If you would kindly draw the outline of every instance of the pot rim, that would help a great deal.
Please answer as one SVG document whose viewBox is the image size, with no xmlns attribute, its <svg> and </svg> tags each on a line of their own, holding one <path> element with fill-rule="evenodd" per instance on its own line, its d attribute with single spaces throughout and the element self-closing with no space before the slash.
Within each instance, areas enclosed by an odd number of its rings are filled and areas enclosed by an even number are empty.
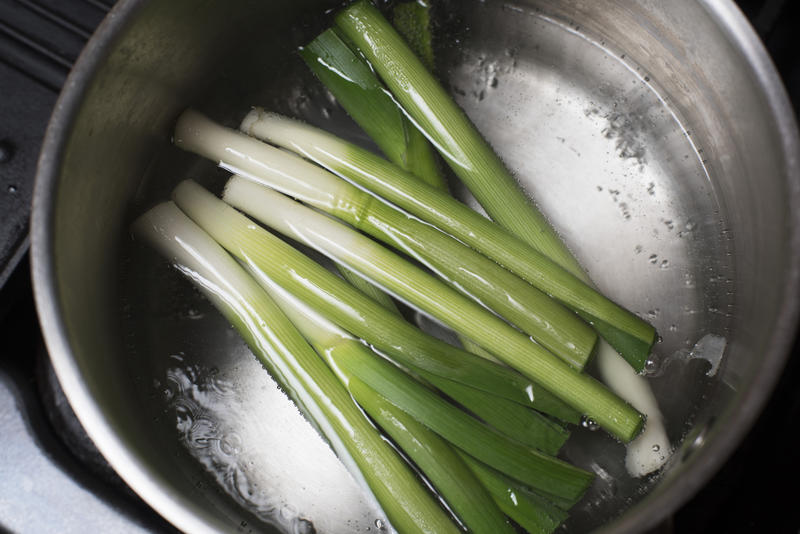
<svg viewBox="0 0 800 534">
<path fill-rule="evenodd" d="M 66 141 L 86 96 L 86 90 L 95 73 L 108 57 L 109 52 L 124 33 L 147 0 L 120 0 L 109 12 L 81 52 L 65 82 L 48 124 L 38 162 L 33 194 L 31 217 L 31 273 L 36 307 L 44 341 L 58 380 L 76 416 L 102 455 L 131 489 L 160 515 L 182 531 L 204 533 L 224 532 L 223 525 L 206 511 L 165 484 L 161 475 L 130 450 L 118 436 L 101 408 L 95 401 L 82 377 L 71 347 L 69 337 L 62 317 L 54 258 L 54 214 L 59 182 L 60 169 L 65 156 Z"/>
<path fill-rule="evenodd" d="M 91 394 L 80 373 L 61 314 L 54 260 L 54 212 L 61 166 L 65 156 L 66 140 L 85 99 L 88 85 L 146 0 L 121 0 L 106 17 L 81 53 L 65 83 L 48 125 L 37 168 L 31 219 L 31 266 L 35 301 L 44 339 L 58 379 L 80 422 L 105 458 L 132 489 L 164 518 L 185 532 L 223 532 L 225 527 L 219 519 L 163 482 L 163 478 L 124 444 Z M 737 412 L 737 417 L 715 432 L 715 437 L 690 459 L 691 467 L 668 488 L 647 502 L 639 503 L 600 530 L 604 532 L 638 532 L 654 526 L 692 497 L 725 463 L 764 407 L 785 364 L 794 339 L 800 311 L 800 299 L 792 297 L 800 294 L 800 138 L 791 103 L 767 51 L 743 14 L 732 0 L 698 0 L 735 48 L 746 60 L 765 98 L 781 137 L 789 192 L 789 260 L 783 300 L 776 325 L 761 366 L 749 387 L 728 410 Z"/>
</svg>

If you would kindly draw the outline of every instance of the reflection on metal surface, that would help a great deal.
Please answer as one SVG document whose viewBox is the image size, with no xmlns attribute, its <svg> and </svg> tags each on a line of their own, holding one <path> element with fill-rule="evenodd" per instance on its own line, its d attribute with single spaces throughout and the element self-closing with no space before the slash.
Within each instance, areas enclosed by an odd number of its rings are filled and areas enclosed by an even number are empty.
<svg viewBox="0 0 800 534">
<path fill-rule="evenodd" d="M 129 517 L 102 497 L 97 487 L 85 487 L 79 482 L 80 478 L 67 470 L 41 448 L 20 405 L 22 394 L 4 374 L 0 374 L 0 426 L 3 435 L 0 458 L 0 531 L 5 529 L 16 534 L 50 532 L 54 529 L 65 534 L 81 534 L 87 532 L 151 533 L 152 525 L 142 525 L 138 519 Z"/>
</svg>

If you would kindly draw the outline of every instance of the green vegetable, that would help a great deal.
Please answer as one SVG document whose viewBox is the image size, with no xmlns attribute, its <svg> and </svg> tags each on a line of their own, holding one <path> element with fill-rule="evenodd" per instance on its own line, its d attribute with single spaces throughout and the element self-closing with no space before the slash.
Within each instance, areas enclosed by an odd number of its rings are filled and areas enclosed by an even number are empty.
<svg viewBox="0 0 800 534">
<path fill-rule="evenodd" d="M 405 532 L 459 532 L 409 467 L 385 441 L 359 410 L 339 381 L 275 304 L 249 275 L 218 244 L 170 202 L 155 207 L 139 218 L 133 225 L 133 233 L 158 249 L 181 272 L 203 291 L 211 301 L 234 326 L 264 365 L 324 433 L 342 459 L 355 464 L 395 528 Z"/>
<path fill-rule="evenodd" d="M 360 0 L 339 13 L 336 18 L 337 28 L 367 59 L 397 100 L 469 189 L 493 220 L 510 230 L 513 234 L 583 281 L 589 280 L 578 263 L 545 218 L 532 204 L 488 144 L 480 135 L 467 117 L 409 48 L 402 38 L 373 6 L 364 0 Z M 642 371 L 656 336 L 652 328 L 632 332 L 625 329 L 622 323 L 611 321 L 580 308 L 576 308 L 597 330 L 638 372 Z"/>
<path fill-rule="evenodd" d="M 566 511 L 532 492 L 514 480 L 466 455 L 461 456 L 490 493 L 503 512 L 526 530 L 530 534 L 548 534 L 557 528 L 568 516 Z M 567 509 L 569 503 L 563 503 Z"/>
<path fill-rule="evenodd" d="M 599 293 L 593 288 L 526 243 L 447 194 L 422 182 L 409 173 L 373 154 L 323 131 L 287 118 L 254 110 L 242 122 L 243 131 L 258 138 L 293 151 L 385 199 L 410 213 L 448 233 L 495 261 L 539 289 L 551 295 L 579 313 L 619 348 L 623 344 L 629 347 L 628 357 L 635 358 L 643 364 L 655 339 L 655 331 L 652 326 Z"/>
<path fill-rule="evenodd" d="M 226 188 L 225 200 L 272 228 L 322 253 L 367 277 L 396 296 L 405 300 L 457 331 L 474 339 L 508 365 L 524 374 L 577 410 L 586 414 L 612 434 L 628 442 L 641 429 L 642 421 L 637 412 L 589 376 L 578 372 L 567 364 L 494 315 L 392 252 L 330 217 L 306 207 L 274 191 L 243 179 L 230 181 Z"/>
<path fill-rule="evenodd" d="M 434 54 L 432 44 L 430 9 L 430 2 L 426 0 L 413 0 L 396 4 L 392 11 L 392 22 L 397 31 L 401 34 L 415 54 L 430 72 L 434 70 Z"/>
<path fill-rule="evenodd" d="M 391 96 L 361 56 L 351 50 L 334 29 L 328 29 L 300 50 L 300 54 L 312 71 L 331 92 L 346 111 L 367 133 L 390 160 L 407 169 L 433 186 L 440 188 L 447 187 L 437 168 L 434 151 L 423 136 L 403 114 L 393 101 Z"/>
<path fill-rule="evenodd" d="M 456 348 L 425 333 L 390 312 L 294 248 L 257 225 L 249 219 L 193 182 L 188 180 L 179 185 L 172 194 L 176 204 L 228 251 L 246 264 L 252 264 L 262 270 L 273 280 L 335 324 L 361 338 L 402 365 L 424 370 L 447 379 L 460 382 L 528 406 L 533 405 L 537 389 L 530 380 L 516 372 Z"/>
<path fill-rule="evenodd" d="M 358 1 L 341 11 L 336 18 L 337 27 L 365 56 L 394 96 L 436 147 L 455 173 L 463 181 L 494 220 L 514 233 L 534 242 L 539 250 L 545 252 L 550 246 L 549 240 L 538 234 L 552 231 L 544 218 L 537 212 L 528 209 L 528 203 L 515 181 L 463 112 L 421 62 L 399 34 L 374 6 L 365 1 Z"/>
<path fill-rule="evenodd" d="M 342 353 L 358 353 L 357 358 L 381 358 L 362 343 L 311 310 L 252 267 L 250 271 L 308 341 L 338 375 L 358 403 L 395 443 L 417 466 L 457 516 L 471 532 L 493 534 L 513 531 L 502 513 L 472 471 L 446 441 L 394 405 L 363 382 L 344 373 L 337 363 Z"/>
<path fill-rule="evenodd" d="M 539 493 L 573 504 L 581 498 L 593 479 L 593 475 L 569 464 L 511 440 L 442 399 L 434 393 L 420 387 L 417 382 L 385 360 L 367 357 L 354 353 L 339 353 L 335 359 L 335 365 L 345 374 L 359 379 L 420 422 L 463 451 L 484 463 L 529 486 Z"/>
<path fill-rule="evenodd" d="M 216 124 L 190 109 L 182 115 L 177 124 L 174 137 L 178 146 L 198 153 L 233 171 L 288 194 L 315 208 L 331 214 L 420 261 L 456 289 L 488 307 L 533 337 L 546 348 L 578 369 L 582 368 L 590 356 L 596 340 L 594 332 L 574 314 L 526 282 L 487 258 L 433 227 L 407 215 L 325 171 L 297 157 Z M 478 342 L 471 332 L 460 332 Z"/>
</svg>

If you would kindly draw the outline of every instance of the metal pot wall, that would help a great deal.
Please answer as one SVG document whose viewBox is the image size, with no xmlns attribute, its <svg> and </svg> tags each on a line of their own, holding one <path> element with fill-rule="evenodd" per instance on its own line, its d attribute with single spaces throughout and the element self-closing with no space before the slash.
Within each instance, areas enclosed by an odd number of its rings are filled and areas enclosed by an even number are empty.
<svg viewBox="0 0 800 534">
<path fill-rule="evenodd" d="M 531 192 L 604 291 L 654 322 L 663 338 L 656 351 L 663 371 L 650 381 L 670 419 L 668 429 L 678 448 L 663 474 L 643 483 L 632 480 L 597 489 L 569 526 L 574 530 L 639 531 L 657 523 L 699 489 L 737 445 L 761 409 L 785 360 L 797 321 L 800 272 L 800 150 L 791 108 L 766 54 L 739 11 L 728 1 L 618 2 L 607 0 L 526 1 L 510 3 L 451 2 L 442 9 L 440 52 L 441 75 L 483 133 Z M 133 217 L 167 194 L 178 181 L 190 175 L 213 187 L 224 178 L 218 171 L 169 145 L 173 121 L 186 106 L 195 106 L 231 126 L 254 104 L 302 117 L 359 140 L 359 134 L 327 98 L 293 52 L 330 22 L 325 13 L 339 2 L 291 2 L 122 1 L 92 39 L 67 81 L 50 124 L 39 165 L 34 202 L 32 254 L 37 306 L 54 367 L 76 414 L 109 462 L 141 497 L 180 529 L 192 532 L 296 528 L 304 512 L 320 532 L 338 527 L 350 512 L 366 526 L 373 511 L 346 490 L 337 501 L 306 494 L 307 510 L 295 510 L 294 522 L 264 521 L 264 514 L 214 476 L 187 446 L 189 433 L 176 431 L 174 395 L 187 393 L 174 379 L 176 369 L 210 369 L 263 413 L 265 426 L 302 425 L 285 401 L 264 398 L 269 383 L 221 319 L 162 264 L 132 243 L 126 228 Z M 567 453 L 582 463 L 598 462 L 620 482 L 626 474 L 603 463 L 620 457 L 620 444 L 587 437 L 596 449 L 571 448 Z M 302 463 L 308 451 L 260 451 L 290 465 Z M 272 494 L 296 492 L 301 475 L 276 480 Z M 326 457 L 318 464 L 334 477 L 336 461 Z"/>
</svg>

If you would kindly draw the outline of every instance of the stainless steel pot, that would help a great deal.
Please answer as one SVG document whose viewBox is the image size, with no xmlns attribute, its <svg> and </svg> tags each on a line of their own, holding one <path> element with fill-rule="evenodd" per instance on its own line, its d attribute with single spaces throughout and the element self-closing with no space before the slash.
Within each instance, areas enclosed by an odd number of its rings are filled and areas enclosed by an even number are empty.
<svg viewBox="0 0 800 534">
<path fill-rule="evenodd" d="M 600 287 L 627 306 L 647 316 L 660 330 L 661 374 L 650 380 L 669 418 L 668 431 L 679 447 L 662 475 L 643 483 L 627 478 L 620 466 L 621 445 L 598 437 L 582 436 L 567 454 L 606 473 L 569 526 L 574 530 L 639 531 L 658 522 L 685 501 L 718 469 L 753 423 L 780 372 L 797 324 L 800 277 L 800 147 L 792 110 L 766 53 L 732 1 L 519 0 L 512 2 L 449 2 L 439 28 L 441 73 L 469 114 L 549 215 Z M 223 177 L 210 166 L 170 147 L 170 129 L 178 113 L 190 104 L 233 126 L 251 104 L 301 116 L 358 139 L 358 134 L 318 87 L 292 52 L 327 24 L 325 12 L 339 2 L 213 2 L 128 0 L 115 8 L 90 42 L 67 81 L 51 121 L 40 160 L 34 200 L 32 252 L 36 298 L 47 345 L 64 390 L 85 428 L 112 465 L 138 494 L 178 528 L 192 532 L 271 530 L 267 523 L 302 530 L 311 520 L 319 531 L 371 526 L 373 513 L 349 485 L 339 486 L 336 462 L 322 448 L 279 448 L 281 425 L 297 443 L 303 425 L 220 319 L 160 263 L 131 243 L 126 225 L 188 174 L 214 186 Z M 237 432 L 225 433 L 200 401 L 211 392 L 252 409 Z M 258 489 L 246 472 L 219 465 L 265 436 L 277 437 L 273 446 L 252 451 L 269 473 Z M 282 464 L 297 469 L 311 457 L 324 474 L 280 473 Z M 254 492 L 273 499 L 264 509 L 252 506 Z M 212 440 L 224 454 L 197 456 Z M 315 479 L 330 491 L 310 491 Z"/>
</svg>

